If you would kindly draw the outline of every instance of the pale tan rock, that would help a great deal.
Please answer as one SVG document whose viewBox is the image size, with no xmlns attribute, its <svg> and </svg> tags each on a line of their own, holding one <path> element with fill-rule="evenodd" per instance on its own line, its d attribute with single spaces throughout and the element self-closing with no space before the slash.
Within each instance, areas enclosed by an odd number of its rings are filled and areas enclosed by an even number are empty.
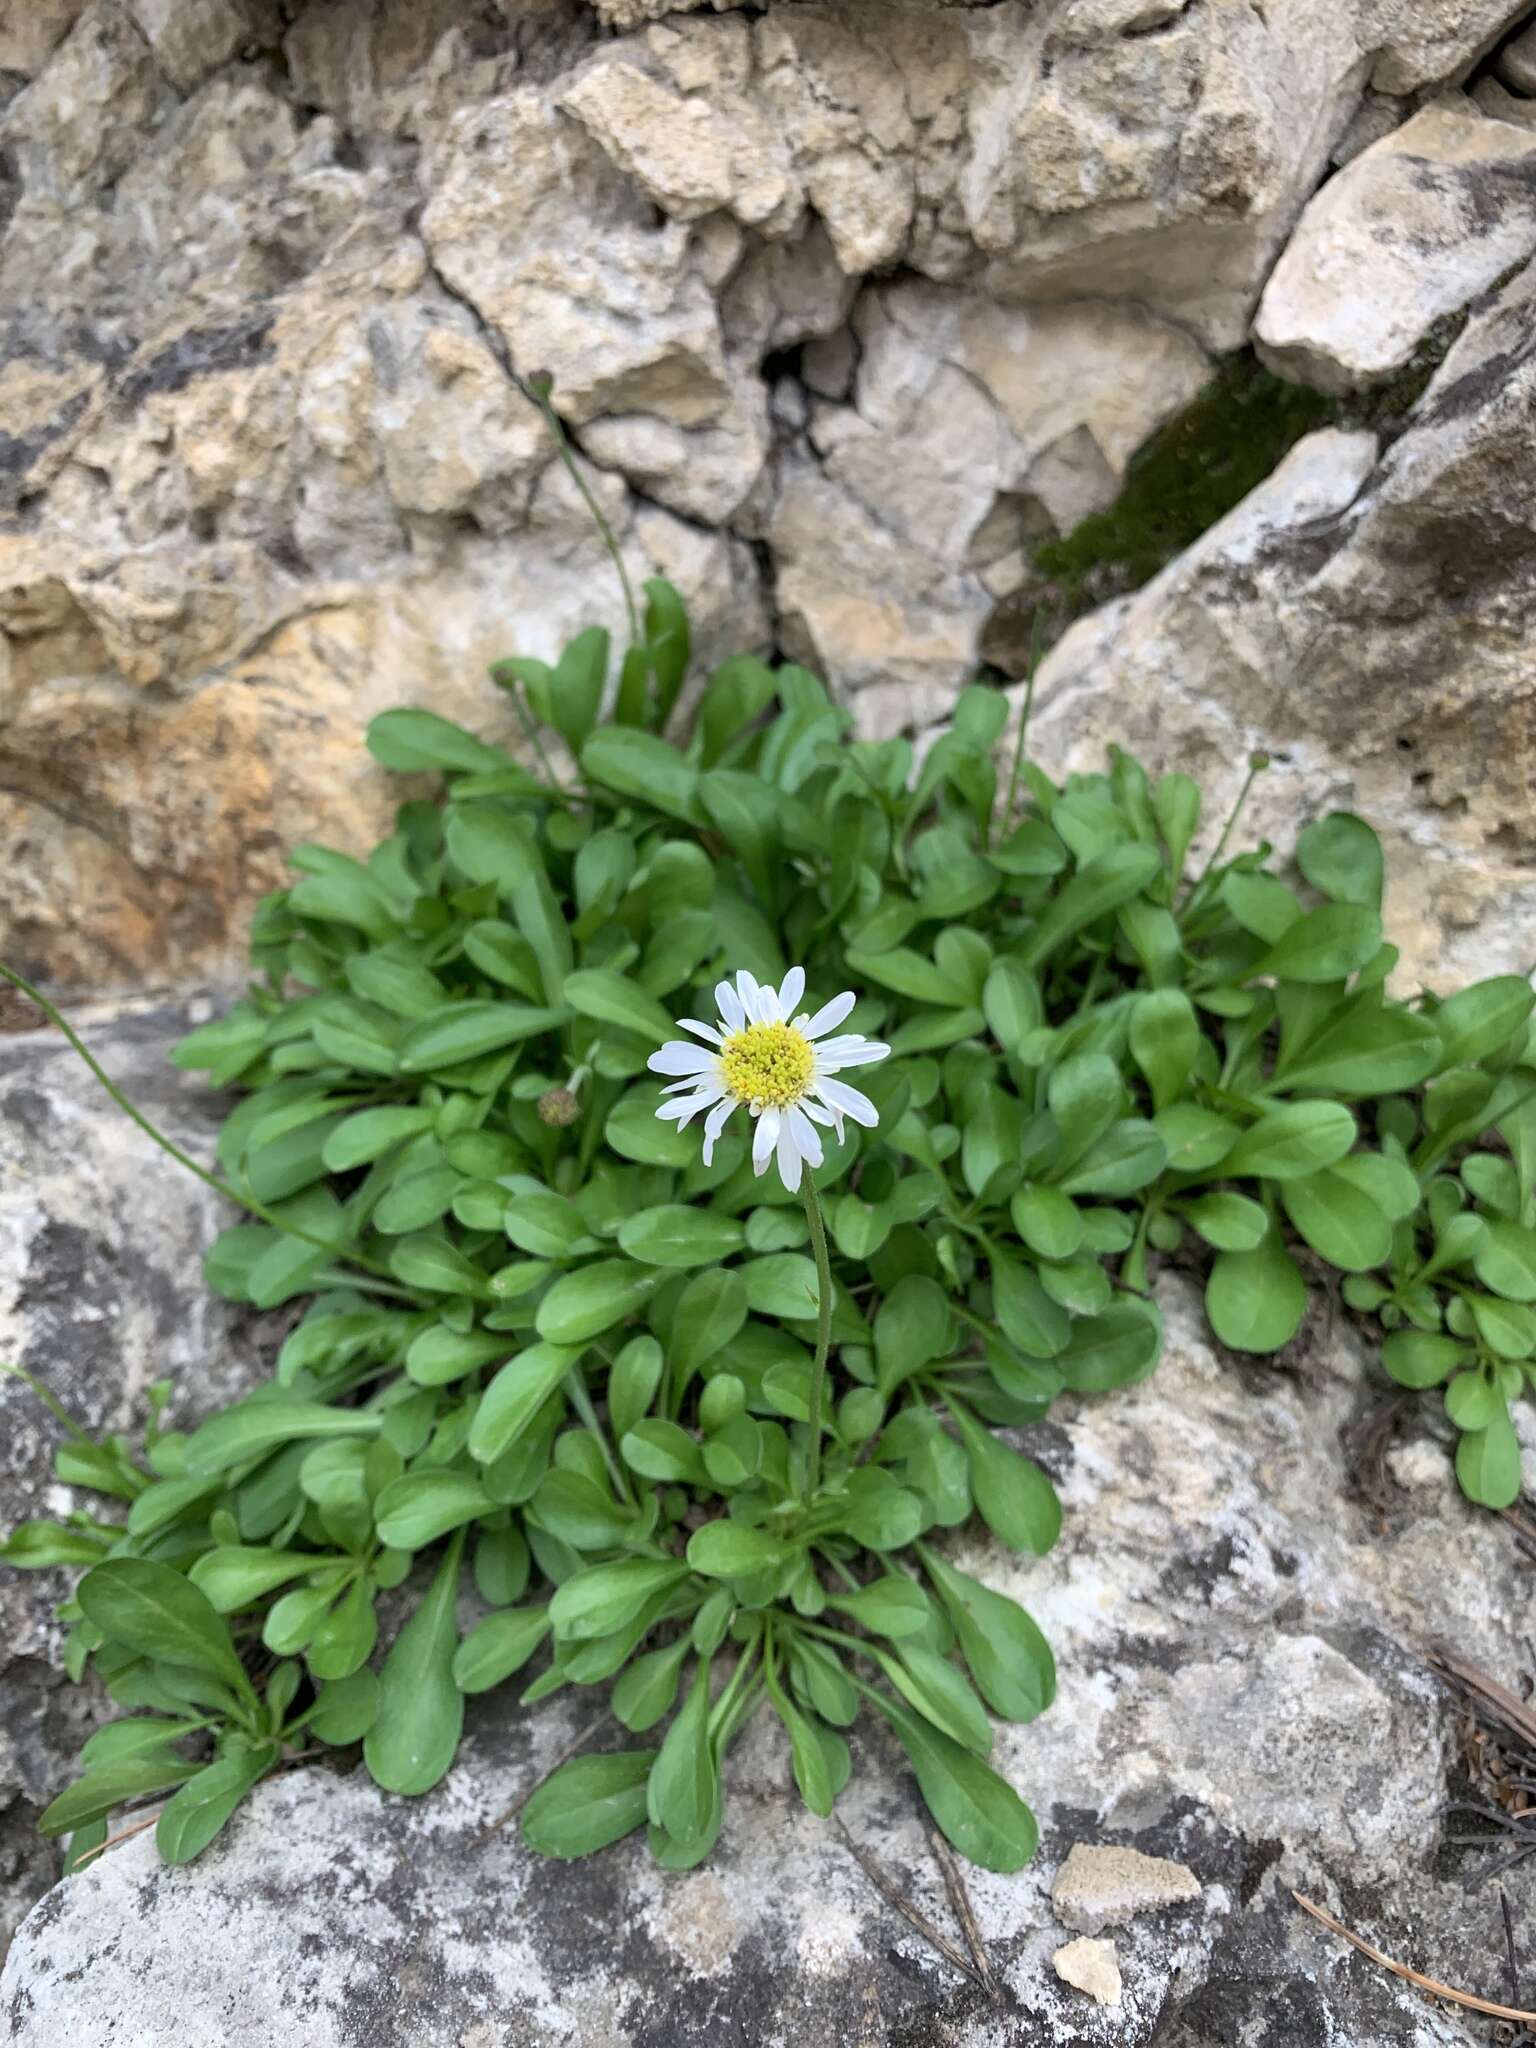
<svg viewBox="0 0 1536 2048">
<path fill-rule="evenodd" d="M 1376 53 L 1371 82 L 1381 92 L 1405 94 L 1441 80 L 1459 81 L 1477 59 L 1492 49 L 1502 33 L 1526 12 L 1526 0 L 1356 0 L 1360 47 Z"/>
<path fill-rule="evenodd" d="M 83 10 L 87 0 L 0 0 L 0 71 L 27 79 L 39 71 Z"/>
<path fill-rule="evenodd" d="M 1516 93 L 1527 97 L 1536 96 L 1536 23 L 1514 37 L 1500 50 L 1495 66 L 1499 79 Z"/>
<path fill-rule="evenodd" d="M 1122 1983 L 1115 1946 L 1112 1941 L 1093 1940 L 1081 1937 L 1056 1950 L 1052 1957 L 1052 1966 L 1061 1981 L 1091 1997 L 1099 2006 L 1117 2006 L 1121 2003 Z"/>
<path fill-rule="evenodd" d="M 1495 77 L 1483 77 L 1472 86 L 1471 98 L 1484 113 L 1495 119 L 1530 129 L 1536 129 L 1536 99 L 1519 96 L 1509 91 Z"/>
<path fill-rule="evenodd" d="M 1108 1928 L 1125 1926 L 1138 1915 L 1201 1897 L 1201 1884 L 1187 1865 L 1117 1845 L 1076 1843 L 1057 1873 L 1051 1892 L 1052 1911 L 1059 1923 L 1086 1936 L 1098 1935 Z"/>
<path fill-rule="evenodd" d="M 15 158 L 26 198 L 34 203 L 67 202 L 84 198 L 107 185 L 129 166 L 164 87 L 143 35 L 118 0 L 92 0 L 37 75 L 0 115 L 0 141 Z"/>
<path fill-rule="evenodd" d="M 179 91 L 190 91 L 252 39 L 253 9 L 240 5 L 238 0 L 125 0 L 131 16 L 149 44 L 157 66 Z"/>
<path fill-rule="evenodd" d="M 1348 164 L 1309 204 L 1265 289 L 1255 321 L 1255 336 L 1264 361 L 1281 373 L 1334 393 L 1383 381 L 1405 366 L 1432 324 L 1457 310 L 1536 249 L 1536 139 L 1527 129 L 1431 105 Z"/>
</svg>

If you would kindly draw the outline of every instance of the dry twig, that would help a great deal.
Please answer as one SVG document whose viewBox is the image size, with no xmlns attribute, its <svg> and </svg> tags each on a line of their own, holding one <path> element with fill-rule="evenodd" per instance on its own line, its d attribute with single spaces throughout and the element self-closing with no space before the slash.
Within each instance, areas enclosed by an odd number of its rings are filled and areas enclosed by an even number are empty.
<svg viewBox="0 0 1536 2048">
<path fill-rule="evenodd" d="M 872 1858 L 854 1840 L 840 1817 L 834 1813 L 832 1819 L 846 1846 L 870 1881 L 887 1900 L 930 1945 L 983 1989 L 995 1994 L 995 1985 L 990 1985 L 976 1966 L 928 1920 Z"/>
<path fill-rule="evenodd" d="M 1324 1909 L 1294 1890 L 1292 1897 L 1303 1910 L 1386 1970 L 1432 1996 L 1491 2017 L 1526 2024 L 1536 2024 L 1536 2012 L 1508 2006 L 1457 1990 L 1393 1959 L 1353 1932 Z"/>
<path fill-rule="evenodd" d="M 951 1906 L 961 1927 L 975 1962 L 977 1971 L 993 2002 L 1001 2002 L 1001 1991 L 970 1898 L 961 1870 L 948 1844 L 936 1829 L 929 1829 L 929 1839 L 943 1874 Z"/>
</svg>

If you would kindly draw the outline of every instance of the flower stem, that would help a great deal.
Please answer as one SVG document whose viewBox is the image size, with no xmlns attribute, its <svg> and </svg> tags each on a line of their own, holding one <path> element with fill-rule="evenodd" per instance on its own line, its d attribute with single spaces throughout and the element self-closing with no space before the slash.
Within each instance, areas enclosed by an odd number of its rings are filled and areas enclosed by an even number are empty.
<svg viewBox="0 0 1536 2048">
<path fill-rule="evenodd" d="M 817 1194 L 808 1171 L 804 1184 L 804 1201 L 818 1276 L 818 1338 L 812 1376 L 809 1409 L 809 1440 L 805 1497 L 807 1501 L 813 1499 L 818 1489 L 822 1425 L 823 1389 L 830 1346 L 832 1305 L 832 1283 L 825 1227 Z"/>
</svg>

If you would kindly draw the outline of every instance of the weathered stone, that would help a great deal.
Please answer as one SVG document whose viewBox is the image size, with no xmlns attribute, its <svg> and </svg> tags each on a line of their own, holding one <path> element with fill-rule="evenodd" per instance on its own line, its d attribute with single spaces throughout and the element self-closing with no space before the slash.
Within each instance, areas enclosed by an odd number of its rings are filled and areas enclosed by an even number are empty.
<svg viewBox="0 0 1536 2048">
<path fill-rule="evenodd" d="M 1244 828 L 1288 847 L 1307 818 L 1332 807 L 1358 810 L 1382 831 L 1402 986 L 1449 986 L 1499 971 L 1524 972 L 1536 948 L 1536 887 L 1525 855 L 1536 826 L 1532 770 L 1531 678 L 1536 664 L 1536 545 L 1528 513 L 1536 481 L 1536 446 L 1526 429 L 1536 390 L 1536 280 L 1529 270 L 1471 319 L 1386 456 L 1375 463 L 1370 435 L 1330 432 L 1303 440 L 1271 479 L 1144 588 L 1073 626 L 1041 665 L 1032 740 L 1047 768 L 1098 767 L 1110 736 L 1162 770 L 1177 766 L 1203 783 L 1212 838 L 1257 746 L 1274 757 L 1251 797 Z"/>
<path fill-rule="evenodd" d="M 1527 0 L 1357 0 L 1357 33 L 1362 48 L 1376 53 L 1371 82 L 1379 92 L 1408 94 L 1437 81 L 1459 81 L 1476 61 L 1492 49 L 1502 33 L 1526 12 Z"/>
<path fill-rule="evenodd" d="M 1090 1937 L 1112 1927 L 1122 1927 L 1140 1913 L 1200 1898 L 1201 1883 L 1185 1864 L 1114 1845 L 1076 1843 L 1057 1874 L 1051 1892 L 1052 1911 L 1060 1924 Z"/>
<path fill-rule="evenodd" d="M 1052 1970 L 1051 1886 L 1069 1847 L 1085 1837 L 1185 1862 L 1204 1880 L 1202 1896 L 1123 1930 L 1119 2045 L 1466 2048 L 1479 2037 L 1463 2015 L 1432 2012 L 1409 1987 L 1350 1958 L 1290 1902 L 1294 1885 L 1451 1982 L 1497 1991 L 1498 1901 L 1473 1889 L 1441 1835 L 1455 1731 L 1420 1654 L 1440 1634 L 1508 1684 L 1525 1668 L 1521 1558 L 1505 1525 L 1470 1508 L 1451 1485 L 1421 1490 L 1386 1520 L 1352 1502 L 1343 1432 L 1379 1394 L 1353 1338 L 1321 1305 L 1288 1369 L 1232 1362 L 1212 1349 L 1192 1290 L 1166 1280 L 1167 1357 L 1149 1382 L 1103 1399 L 1067 1399 L 1027 1443 L 1055 1472 L 1068 1511 L 1061 1543 L 1045 1561 L 1028 1560 L 960 1534 L 956 1562 L 1031 1605 L 1056 1647 L 1061 1698 L 1035 1725 L 998 1728 L 994 1760 L 1041 1813 L 1042 1853 L 1016 1877 L 967 1873 L 974 1909 L 1004 1989 L 1001 2010 L 957 1979 L 870 1888 L 834 1831 L 797 1804 L 777 1726 L 760 1716 L 730 1757 L 725 1833 L 707 1865 L 682 1877 L 658 1872 L 637 1838 L 585 1864 L 540 1864 L 499 1821 L 593 1718 L 590 1700 L 520 1710 L 499 1694 L 471 1702 L 467 1746 L 440 1792 L 412 1803 L 312 1764 L 264 1785 L 212 1850 L 188 1869 L 159 1868 L 150 1836 L 127 1841 L 45 1899 L 17 1938 L 0 1993 L 17 2048 L 126 2036 L 157 2047 L 207 2039 L 234 2048 L 298 2033 L 310 2048 L 516 2042 L 535 2048 L 676 2048 L 787 2039 L 877 2044 L 905 2038 L 987 2048 L 1038 2035 L 1069 2048 L 1103 2041 L 1102 2020 Z M 895 1745 L 864 1727 L 840 1818 L 937 1925 L 952 1926 L 915 1792 Z M 123 1261 L 112 1300 L 130 1323 L 143 1318 L 146 1283 L 168 1323 L 202 1294 L 193 1261 L 156 1259 L 156 1276 Z M 1519 1925 L 1536 1904 L 1536 1880 L 1520 1868 L 1505 1880 Z M 57 1168 L 46 1206 L 78 1205 L 78 1184 Z M 72 1156 L 99 1143 L 82 1107 L 69 1139 Z M 1446 1455 L 1432 1435 L 1408 1437 L 1426 1459 Z M 47 1375 L 59 1354 L 44 1342 L 31 1361 Z"/>
<path fill-rule="evenodd" d="M 1064 530 L 1113 499 L 1131 454 L 1152 429 L 1190 400 L 1210 376 L 1206 357 L 1185 335 L 1129 307 L 1097 304 L 1003 308 L 974 293 L 907 280 L 866 290 L 855 317 L 862 352 L 851 407 L 816 409 L 807 446 L 787 464 L 769 537 L 778 567 L 777 597 L 785 643 L 852 689 L 861 731 L 889 731 L 942 707 L 974 662 L 977 630 L 991 603 L 1022 575 L 1024 544 L 1045 531 Z"/>
<path fill-rule="evenodd" d="M 1080 1938 L 1054 1951 L 1052 1965 L 1057 1975 L 1063 1982 L 1093 1998 L 1095 2003 L 1102 2006 L 1117 2006 L 1121 2003 L 1122 1981 L 1114 1942 Z"/>
<path fill-rule="evenodd" d="M 1494 78 L 1484 77 L 1476 82 L 1472 89 L 1471 98 L 1485 113 L 1495 119 L 1528 129 L 1536 129 L 1536 99 L 1523 98 L 1511 93 Z"/>
<path fill-rule="evenodd" d="M 257 8 L 236 0 L 126 0 L 130 15 L 150 46 L 157 67 L 180 92 L 191 91 L 253 39 Z"/>
<path fill-rule="evenodd" d="M 1499 79 L 1516 93 L 1529 97 L 1536 94 L 1536 24 L 1532 24 L 1504 45 L 1499 53 L 1495 68 Z"/>
<path fill-rule="evenodd" d="M 224 1221 L 221 1203 L 128 1122 L 58 1036 L 0 1031 L 0 1361 L 31 1373 L 87 1429 L 138 1434 L 148 1417 L 146 1389 L 162 1377 L 174 1380 L 171 1420 L 178 1427 L 241 1391 L 253 1375 L 262 1332 L 259 1320 L 231 1310 L 196 1283 L 202 1253 Z M 71 1687 L 58 1666 L 63 1633 L 52 1612 L 69 1584 L 64 1571 L 21 1573 L 0 1569 L 0 1951 L 39 1891 L 57 1875 L 57 1848 L 36 1833 L 37 1814 L 73 1775 L 79 1745 L 112 1708 L 96 1687 Z M 125 1019 L 81 1019 L 84 1034 L 109 1072 L 178 1143 L 198 1157 L 211 1154 L 217 1101 L 166 1065 L 165 1051 L 190 1018 L 165 1008 Z M 21 1380 L 0 1374 L 0 1532 L 23 1520 L 102 1503 L 53 1479 L 51 1458 L 64 1430 Z"/>
<path fill-rule="evenodd" d="M 0 72 L 24 79 L 35 76 L 83 10 L 87 0 L 5 0 L 0 6 Z"/>
<path fill-rule="evenodd" d="M 1434 323 L 1460 310 L 1501 276 L 1536 252 L 1536 138 L 1520 127 L 1432 105 L 1359 155 L 1311 201 L 1267 284 L 1255 320 L 1254 334 L 1264 361 L 1281 373 L 1333 393 L 1383 382 L 1405 366 Z"/>
</svg>

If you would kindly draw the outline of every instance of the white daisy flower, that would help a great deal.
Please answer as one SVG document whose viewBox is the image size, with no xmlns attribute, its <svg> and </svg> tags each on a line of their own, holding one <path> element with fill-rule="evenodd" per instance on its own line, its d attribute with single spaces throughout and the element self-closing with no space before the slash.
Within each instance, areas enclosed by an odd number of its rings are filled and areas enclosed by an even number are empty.
<svg viewBox="0 0 1536 2048">
<path fill-rule="evenodd" d="M 816 1125 L 833 1127 L 841 1140 L 845 1118 L 872 1129 L 879 1122 L 875 1106 L 864 1094 L 836 1078 L 840 1071 L 885 1059 L 891 1048 L 855 1033 L 830 1036 L 853 1008 L 856 995 L 845 991 L 811 1015 L 793 1015 L 805 989 L 805 972 L 796 966 L 777 989 L 759 984 L 748 970 L 715 987 L 719 1017 L 715 1027 L 686 1017 L 678 1024 L 707 1042 L 708 1050 L 687 1040 L 669 1041 L 648 1059 L 652 1072 L 679 1077 L 670 1083 L 658 1115 L 684 1128 L 695 1115 L 707 1111 L 702 1155 L 707 1166 L 722 1128 L 736 1106 L 745 1106 L 756 1121 L 752 1150 L 754 1171 L 761 1176 L 773 1157 L 787 1191 L 799 1189 L 802 1161 L 819 1167 L 824 1153 Z"/>
</svg>

